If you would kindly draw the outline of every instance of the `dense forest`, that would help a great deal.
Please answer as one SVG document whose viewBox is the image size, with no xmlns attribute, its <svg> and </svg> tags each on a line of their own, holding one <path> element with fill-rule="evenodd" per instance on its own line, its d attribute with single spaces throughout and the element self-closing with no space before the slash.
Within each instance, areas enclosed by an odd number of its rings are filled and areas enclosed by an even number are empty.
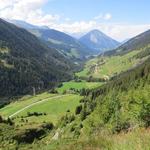
<svg viewBox="0 0 150 150">
<path fill-rule="evenodd" d="M 0 95 L 3 96 L 21 95 L 23 94 L 32 93 L 33 87 L 36 91 L 50 87 L 53 87 L 58 82 L 70 79 L 72 75 L 71 71 L 74 66 L 71 62 L 62 56 L 57 50 L 50 48 L 37 39 L 35 36 L 25 30 L 26 29 L 19 28 L 12 24 L 8 23 L 0 18 L 0 86 Z"/>
</svg>

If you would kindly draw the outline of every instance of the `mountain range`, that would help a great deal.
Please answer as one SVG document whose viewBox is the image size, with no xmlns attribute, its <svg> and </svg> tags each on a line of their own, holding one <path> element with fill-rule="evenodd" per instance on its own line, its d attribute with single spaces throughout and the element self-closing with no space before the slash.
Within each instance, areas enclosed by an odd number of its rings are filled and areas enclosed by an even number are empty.
<svg viewBox="0 0 150 150">
<path fill-rule="evenodd" d="M 52 48 L 56 49 L 66 57 L 72 60 L 77 61 L 84 60 L 87 56 L 92 54 L 91 49 L 90 49 L 85 45 L 81 43 L 80 42 L 80 41 L 67 34 L 63 32 L 61 32 L 57 30 L 51 29 L 45 26 L 37 26 L 27 23 L 23 21 L 15 20 L 10 20 L 10 22 L 20 27 L 24 28 L 36 36 L 51 48 Z"/>
<path fill-rule="evenodd" d="M 67 57 L 69 57 L 76 60 L 79 59 L 83 59 L 88 56 L 91 55 L 101 53 L 101 52 L 113 49 L 120 45 L 120 43 L 101 32 L 102 31 L 97 30 L 93 30 L 86 34 L 85 35 L 81 34 L 79 39 L 77 38 L 73 38 L 76 37 L 73 33 L 71 37 L 70 35 L 63 32 L 57 31 L 59 30 L 50 29 L 47 27 L 43 26 L 39 27 L 39 26 L 32 25 L 23 21 L 16 20 L 12 20 L 9 22 L 13 23 L 18 26 L 26 29 L 30 32 L 35 35 L 42 40 L 44 40 L 51 48 L 55 48 L 57 49 Z"/>
</svg>

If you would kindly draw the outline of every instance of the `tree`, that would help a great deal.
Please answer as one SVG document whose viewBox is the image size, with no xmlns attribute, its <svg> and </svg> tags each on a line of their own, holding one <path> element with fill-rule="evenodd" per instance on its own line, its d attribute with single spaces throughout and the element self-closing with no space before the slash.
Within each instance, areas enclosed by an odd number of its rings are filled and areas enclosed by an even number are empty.
<svg viewBox="0 0 150 150">
<path fill-rule="evenodd" d="M 82 110 L 82 105 L 80 105 L 76 107 L 75 113 L 76 115 L 80 114 L 80 113 Z"/>
</svg>

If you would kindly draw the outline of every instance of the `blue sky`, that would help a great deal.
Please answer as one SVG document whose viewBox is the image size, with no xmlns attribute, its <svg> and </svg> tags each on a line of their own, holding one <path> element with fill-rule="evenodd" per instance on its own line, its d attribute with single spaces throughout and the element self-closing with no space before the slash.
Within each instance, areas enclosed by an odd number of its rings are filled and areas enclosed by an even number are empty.
<svg viewBox="0 0 150 150">
<path fill-rule="evenodd" d="M 75 21 L 89 20 L 101 13 L 108 13 L 112 14 L 112 18 L 111 21 L 114 22 L 119 22 L 138 23 L 150 23 L 149 17 L 150 11 L 150 0 L 52 0 L 47 3 L 44 8 L 46 12 L 56 14 L 63 14 L 68 17 Z"/>
<path fill-rule="evenodd" d="M 41 26 L 41 25 L 45 25 L 50 27 L 70 34 L 74 33 L 75 34 L 84 33 L 89 31 L 93 29 L 98 29 L 119 41 L 121 41 L 125 39 L 130 38 L 146 30 L 150 29 L 150 0 L 0 0 L 0 17 L 8 19 L 12 19 L 23 20 L 29 23 Z"/>
</svg>

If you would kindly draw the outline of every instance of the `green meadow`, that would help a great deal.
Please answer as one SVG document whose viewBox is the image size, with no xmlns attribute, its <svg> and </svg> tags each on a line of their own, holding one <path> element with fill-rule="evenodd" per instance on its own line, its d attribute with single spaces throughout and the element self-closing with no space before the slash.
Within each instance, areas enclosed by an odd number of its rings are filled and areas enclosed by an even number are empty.
<svg viewBox="0 0 150 150">
<path fill-rule="evenodd" d="M 7 117 L 26 107 L 26 106 L 33 105 L 30 107 L 25 109 L 12 117 L 15 121 L 15 122 L 20 124 L 21 117 L 22 118 L 26 117 L 24 118 L 28 119 L 28 123 L 25 125 L 32 124 L 41 124 L 39 123 L 50 121 L 54 123 L 58 123 L 56 122 L 68 111 L 74 113 L 75 111 L 76 106 L 79 105 L 79 102 L 82 97 L 78 95 L 69 94 L 67 95 L 57 95 L 46 93 L 43 94 L 39 95 L 29 98 L 11 103 L 2 109 L 0 109 L 0 114 L 5 117 Z M 35 112 L 44 113 L 47 115 L 43 115 L 36 117 L 37 116 L 32 116 L 28 117 L 27 114 L 28 112 L 32 113 Z M 35 102 L 40 102 L 40 103 L 35 104 L 37 103 Z M 46 100 L 44 101 L 43 101 L 44 99 Z M 35 103 L 34 104 L 34 105 L 31 104 Z M 42 100 L 42 102 L 39 101 L 41 101 Z"/>
<path fill-rule="evenodd" d="M 91 89 L 102 85 L 102 83 L 98 82 L 89 82 L 83 81 L 79 82 L 72 81 L 68 82 L 64 82 L 62 86 L 63 87 L 57 88 L 57 90 L 59 93 L 63 93 L 63 92 L 71 89 L 72 88 L 78 90 L 79 90 L 83 88 L 87 89 Z"/>
</svg>

